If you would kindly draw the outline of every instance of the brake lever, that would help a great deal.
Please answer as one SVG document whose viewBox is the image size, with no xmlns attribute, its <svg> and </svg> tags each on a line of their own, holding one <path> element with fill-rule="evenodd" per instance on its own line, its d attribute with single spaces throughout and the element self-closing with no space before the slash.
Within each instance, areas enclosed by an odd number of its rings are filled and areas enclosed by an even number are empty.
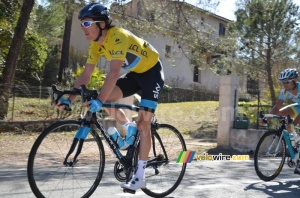
<svg viewBox="0 0 300 198">
<path fill-rule="evenodd" d="M 82 102 L 86 102 L 88 99 L 88 101 L 92 99 L 96 99 L 98 95 L 98 92 L 95 90 L 91 90 L 87 89 L 86 85 L 82 85 L 80 86 L 81 88 L 81 96 Z"/>
<path fill-rule="evenodd" d="M 52 103 L 57 104 L 59 99 L 62 97 L 63 93 L 63 91 L 58 90 L 56 86 L 57 85 L 52 85 L 51 88 L 52 89 L 51 94 L 51 100 L 52 98 L 51 102 L 52 106 L 54 104 Z M 57 97 L 55 99 L 55 95 L 56 93 Z"/>
<path fill-rule="evenodd" d="M 66 91 L 64 91 L 57 89 L 56 85 L 53 85 L 51 86 L 52 90 L 50 94 L 51 94 L 51 99 L 52 99 L 51 103 L 53 106 L 53 102 L 56 105 L 57 104 L 59 100 L 63 95 Z M 58 105 L 60 106 L 64 105 L 65 106 L 64 110 L 68 111 L 72 111 L 72 109 L 68 106 L 69 105 L 65 103 L 62 103 Z M 76 94 L 80 93 L 80 90 L 75 88 L 74 87 L 71 91 L 72 93 L 72 91 Z M 56 93 L 57 97 L 55 99 L 55 95 Z M 70 92 L 69 94 L 71 94 Z"/>
</svg>

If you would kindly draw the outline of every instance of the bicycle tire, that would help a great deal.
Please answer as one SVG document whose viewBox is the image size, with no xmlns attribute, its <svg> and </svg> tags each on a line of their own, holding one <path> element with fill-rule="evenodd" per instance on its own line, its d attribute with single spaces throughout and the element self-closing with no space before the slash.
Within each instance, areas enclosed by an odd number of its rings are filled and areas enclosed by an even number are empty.
<svg viewBox="0 0 300 198">
<path fill-rule="evenodd" d="M 280 173 L 284 165 L 286 156 L 286 144 L 284 140 L 284 138 L 282 138 L 280 143 L 280 136 L 278 132 L 279 131 L 268 131 L 261 137 L 257 145 L 254 155 L 254 164 L 256 173 L 261 180 L 266 181 L 270 181 L 276 178 Z M 279 142 L 279 146 L 276 156 L 275 154 L 275 150 L 278 144 Z"/>
<path fill-rule="evenodd" d="M 178 157 L 181 151 L 186 151 L 186 145 L 184 140 L 182 136 L 178 130 L 174 127 L 170 125 L 166 124 L 159 124 L 158 128 L 154 134 L 152 134 L 152 144 L 149 156 L 149 159 L 157 157 L 159 155 L 161 155 L 162 159 L 167 159 L 162 149 L 164 148 L 166 152 L 169 160 L 165 163 L 161 164 L 157 167 L 149 166 L 149 160 L 145 171 L 145 175 L 147 184 L 146 188 L 142 189 L 143 192 L 149 196 L 154 197 L 164 197 L 172 193 L 178 186 L 183 178 L 186 168 L 186 163 L 176 163 Z"/>
<path fill-rule="evenodd" d="M 36 140 L 30 152 L 28 161 L 27 170 L 28 181 L 33 192 L 36 197 L 85 197 L 90 197 L 99 185 L 104 170 L 105 158 L 104 148 L 101 140 L 97 133 L 93 130 L 91 130 L 84 142 L 80 155 L 78 157 L 78 162 L 73 166 L 65 166 L 63 163 L 69 149 L 76 133 L 82 122 L 75 120 L 63 120 L 55 123 L 46 128 L 39 136 Z M 76 153 L 77 149 L 75 149 L 69 159 Z"/>
</svg>

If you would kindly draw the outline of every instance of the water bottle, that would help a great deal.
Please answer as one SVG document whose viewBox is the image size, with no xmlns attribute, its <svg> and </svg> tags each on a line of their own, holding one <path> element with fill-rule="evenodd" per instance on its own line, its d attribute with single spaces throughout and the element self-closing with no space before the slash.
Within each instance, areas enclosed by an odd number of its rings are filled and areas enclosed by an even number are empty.
<svg viewBox="0 0 300 198">
<path fill-rule="evenodd" d="M 136 123 L 132 122 L 133 123 L 129 123 L 127 130 L 127 134 L 126 135 L 125 140 L 128 145 L 133 145 L 137 131 Z"/>
<path fill-rule="evenodd" d="M 126 149 L 128 146 L 124 141 L 123 139 L 115 127 L 109 127 L 107 131 L 108 133 L 112 138 L 118 145 L 119 148 L 122 149 Z"/>
</svg>

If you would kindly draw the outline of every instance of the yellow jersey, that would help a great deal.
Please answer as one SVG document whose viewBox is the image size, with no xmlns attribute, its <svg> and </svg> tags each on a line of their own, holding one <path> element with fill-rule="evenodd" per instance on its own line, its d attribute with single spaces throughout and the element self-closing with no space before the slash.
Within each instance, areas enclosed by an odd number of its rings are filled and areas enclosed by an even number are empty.
<svg viewBox="0 0 300 198">
<path fill-rule="evenodd" d="M 108 61 L 115 60 L 123 60 L 124 62 L 122 67 L 126 70 L 133 71 L 131 72 L 141 73 L 145 72 L 154 66 L 158 62 L 159 58 L 159 54 L 153 46 L 143 39 L 139 38 L 129 31 L 122 28 L 112 27 L 108 31 L 102 47 L 97 42 L 93 41 L 90 43 L 88 60 L 87 61 L 88 64 L 96 64 L 101 56 L 104 56 Z"/>
</svg>

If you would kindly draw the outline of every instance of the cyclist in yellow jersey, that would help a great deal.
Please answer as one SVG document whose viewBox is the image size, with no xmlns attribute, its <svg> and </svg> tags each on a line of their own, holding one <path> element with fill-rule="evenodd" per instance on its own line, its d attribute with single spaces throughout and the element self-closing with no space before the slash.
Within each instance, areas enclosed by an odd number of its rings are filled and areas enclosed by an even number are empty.
<svg viewBox="0 0 300 198">
<path fill-rule="evenodd" d="M 83 72 L 76 81 L 74 87 L 78 88 L 83 84 L 87 84 L 90 80 L 93 71 L 100 57 L 103 56 L 110 61 L 110 69 L 107 75 L 103 86 L 96 100 L 91 100 L 85 105 L 89 105 L 91 111 L 96 112 L 101 110 L 103 102 L 113 102 L 141 91 L 141 96 L 140 109 L 136 126 L 140 135 L 140 148 L 138 166 L 137 170 L 129 183 L 122 184 L 121 187 L 133 190 L 146 187 L 145 174 L 145 169 L 151 146 L 151 119 L 156 108 L 159 94 L 164 84 L 164 76 L 158 53 L 148 42 L 136 36 L 130 32 L 124 29 L 114 27 L 111 23 L 109 12 L 106 7 L 98 3 L 91 3 L 82 8 L 78 17 L 81 21 L 82 30 L 86 37 L 90 41 L 89 56 Z M 106 111 L 128 130 L 127 134 L 131 134 L 132 127 L 128 127 L 131 123 L 122 110 L 118 110 L 106 108 Z M 68 99 L 61 98 L 56 107 L 63 110 L 65 105 L 70 106 L 75 97 L 71 95 Z M 119 77 L 121 68 L 130 71 L 123 76 Z"/>
<path fill-rule="evenodd" d="M 148 70 L 154 66 L 158 62 L 159 54 L 149 43 L 144 40 L 137 37 L 130 32 L 124 29 L 120 28 L 112 27 L 108 31 L 105 39 L 102 46 L 94 41 L 91 42 L 89 52 L 89 57 L 87 63 L 92 64 L 96 64 L 100 56 L 105 56 L 106 59 L 110 61 L 113 60 L 119 60 L 124 61 L 123 65 L 123 69 L 138 73 L 142 73 Z"/>
</svg>

